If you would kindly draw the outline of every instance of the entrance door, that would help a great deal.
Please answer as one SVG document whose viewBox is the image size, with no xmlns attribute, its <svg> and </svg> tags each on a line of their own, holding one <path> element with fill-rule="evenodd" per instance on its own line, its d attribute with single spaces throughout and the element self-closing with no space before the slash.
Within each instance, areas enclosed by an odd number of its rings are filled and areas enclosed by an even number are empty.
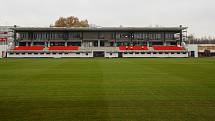
<svg viewBox="0 0 215 121">
<path fill-rule="evenodd" d="M 191 57 L 195 57 L 195 51 L 191 51 Z"/>
<path fill-rule="evenodd" d="M 123 53 L 121 52 L 119 52 L 118 55 L 119 58 L 122 58 L 123 57 Z"/>
<path fill-rule="evenodd" d="M 103 51 L 94 51 L 93 53 L 93 57 L 105 57 L 105 52 Z"/>
</svg>

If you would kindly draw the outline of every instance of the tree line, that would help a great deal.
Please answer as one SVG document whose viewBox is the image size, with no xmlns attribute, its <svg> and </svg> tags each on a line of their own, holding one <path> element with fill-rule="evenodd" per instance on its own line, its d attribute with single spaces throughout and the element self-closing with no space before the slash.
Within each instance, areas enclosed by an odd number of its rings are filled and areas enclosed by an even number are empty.
<svg viewBox="0 0 215 121">
<path fill-rule="evenodd" d="M 89 27 L 89 24 L 87 19 L 83 20 L 81 20 L 77 17 L 73 16 L 68 16 L 70 17 L 61 17 L 57 20 L 55 21 L 54 26 L 57 27 Z"/>
<path fill-rule="evenodd" d="M 207 38 L 206 36 L 204 37 L 198 38 L 193 35 L 189 35 L 186 42 L 188 44 L 215 44 L 215 38 L 208 36 Z"/>
</svg>

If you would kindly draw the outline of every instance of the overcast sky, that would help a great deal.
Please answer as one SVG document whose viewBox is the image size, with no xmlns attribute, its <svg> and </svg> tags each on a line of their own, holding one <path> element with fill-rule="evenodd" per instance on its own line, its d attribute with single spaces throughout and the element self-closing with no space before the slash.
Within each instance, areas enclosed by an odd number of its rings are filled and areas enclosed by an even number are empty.
<svg viewBox="0 0 215 121">
<path fill-rule="evenodd" d="M 159 25 L 164 27 L 167 26 L 177 26 L 181 25 L 189 27 L 189 33 L 193 33 L 197 36 L 204 36 L 206 35 L 215 36 L 215 0 L 0 0 L 0 25 L 8 25 L 29 26 L 48 26 L 61 16 L 76 16 L 82 19 L 87 19 L 91 24 L 95 24 L 101 26 L 120 26 L 118 25 L 137 27 L 145 27 Z"/>
</svg>

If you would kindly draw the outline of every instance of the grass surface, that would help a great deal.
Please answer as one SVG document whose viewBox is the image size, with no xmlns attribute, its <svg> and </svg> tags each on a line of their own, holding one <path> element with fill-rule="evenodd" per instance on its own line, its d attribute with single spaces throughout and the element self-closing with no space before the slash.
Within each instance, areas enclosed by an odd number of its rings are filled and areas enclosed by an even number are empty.
<svg viewBox="0 0 215 121">
<path fill-rule="evenodd" d="M 5 121 L 55 121 L 78 120 L 84 121 L 93 120 L 121 121 L 146 120 L 170 120 L 179 121 L 183 120 L 192 121 L 210 121 L 215 119 L 215 58 L 187 59 L 161 59 L 157 58 L 139 59 L 106 59 L 98 58 L 96 59 L 6 59 L 0 60 L 0 120 Z"/>
</svg>

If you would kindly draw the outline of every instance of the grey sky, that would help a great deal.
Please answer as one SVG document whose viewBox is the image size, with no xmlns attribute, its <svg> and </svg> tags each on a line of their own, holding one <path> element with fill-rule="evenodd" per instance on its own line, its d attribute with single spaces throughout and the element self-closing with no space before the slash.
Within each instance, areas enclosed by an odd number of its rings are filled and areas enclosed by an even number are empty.
<svg viewBox="0 0 215 121">
<path fill-rule="evenodd" d="M 132 26 L 136 27 L 139 26 L 143 27 L 152 25 L 153 26 L 157 25 L 166 26 L 178 26 L 181 24 L 189 27 L 189 33 L 193 33 L 197 36 L 204 36 L 206 35 L 215 36 L 215 0 L 0 0 L 1 7 L 0 8 L 0 25 L 13 25 L 15 24 L 21 26 L 48 26 L 56 20 L 59 16 L 68 16 L 72 15 L 77 16 L 83 19 L 88 19 L 90 23 L 102 26 L 117 26 L 121 25 L 126 26 Z"/>
</svg>

